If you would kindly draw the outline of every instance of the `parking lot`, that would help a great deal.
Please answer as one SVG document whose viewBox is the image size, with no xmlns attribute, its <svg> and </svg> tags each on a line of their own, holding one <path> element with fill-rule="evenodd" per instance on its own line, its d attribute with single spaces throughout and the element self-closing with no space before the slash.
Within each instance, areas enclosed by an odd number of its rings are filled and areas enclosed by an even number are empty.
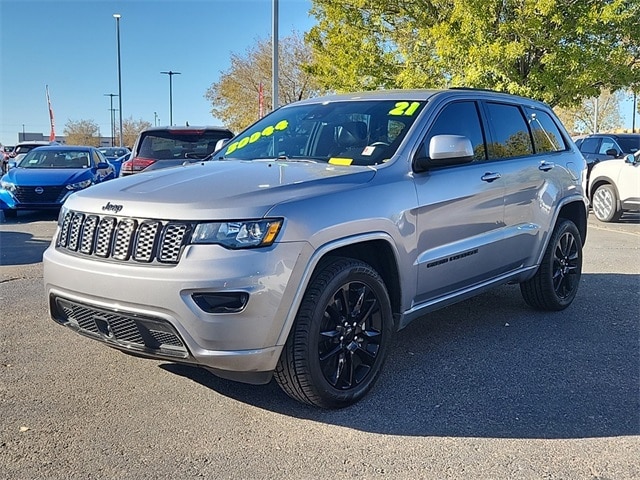
<svg viewBox="0 0 640 480">
<path fill-rule="evenodd" d="M 350 408 L 330 412 L 308 408 L 290 399 L 273 383 L 266 386 L 250 386 L 223 380 L 196 368 L 127 356 L 58 326 L 49 319 L 42 282 L 42 256 L 55 229 L 55 215 L 22 211 L 18 217 L 0 224 L 0 478 L 17 479 L 52 478 L 207 478 L 218 479 L 279 478 L 312 479 L 359 478 L 640 479 L 640 215 L 624 217 L 619 224 L 602 224 L 590 217 L 581 287 L 574 303 L 562 313 L 536 312 L 525 305 L 517 286 L 506 286 L 429 315 L 398 333 L 379 382 L 364 400 Z"/>
</svg>

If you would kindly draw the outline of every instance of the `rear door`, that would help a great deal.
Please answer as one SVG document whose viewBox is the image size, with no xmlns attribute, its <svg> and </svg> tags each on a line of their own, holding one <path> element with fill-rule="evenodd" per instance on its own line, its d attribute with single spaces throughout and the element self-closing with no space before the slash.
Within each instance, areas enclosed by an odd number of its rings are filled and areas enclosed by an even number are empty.
<svg viewBox="0 0 640 480">
<path fill-rule="evenodd" d="M 484 106 L 490 129 L 489 158 L 498 161 L 505 187 L 504 241 L 501 253 L 510 269 L 517 269 L 534 264 L 542 247 L 542 243 L 552 226 L 552 216 L 561 197 L 565 194 L 563 186 L 572 182 L 564 165 L 568 160 L 563 157 L 568 154 L 567 146 L 554 121 L 549 114 L 542 110 L 526 108 L 516 104 L 497 102 L 485 102 Z"/>
</svg>

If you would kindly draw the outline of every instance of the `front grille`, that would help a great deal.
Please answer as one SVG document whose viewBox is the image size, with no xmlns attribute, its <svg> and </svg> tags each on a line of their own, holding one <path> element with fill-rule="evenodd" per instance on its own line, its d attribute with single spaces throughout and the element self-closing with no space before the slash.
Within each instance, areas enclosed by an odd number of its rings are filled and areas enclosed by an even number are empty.
<svg viewBox="0 0 640 480">
<path fill-rule="evenodd" d="M 170 323 L 163 319 L 154 318 L 123 312 L 117 312 L 80 303 L 59 297 L 51 297 L 51 310 L 53 318 L 58 322 L 67 325 L 83 334 L 115 346 L 148 354 L 184 358 L 189 356 L 188 351 L 180 336 Z"/>
<path fill-rule="evenodd" d="M 62 219 L 56 247 L 85 256 L 93 256 L 120 262 L 158 263 L 163 264 L 177 264 L 192 230 L 192 224 L 186 223 L 144 219 L 120 218 L 109 216 L 87 215 L 79 212 L 67 211 Z"/>
<path fill-rule="evenodd" d="M 23 186 L 17 186 L 13 194 L 20 203 L 27 204 L 32 204 L 59 203 L 66 192 L 65 186 L 47 186 L 41 187 L 31 186 L 27 187 Z"/>
</svg>

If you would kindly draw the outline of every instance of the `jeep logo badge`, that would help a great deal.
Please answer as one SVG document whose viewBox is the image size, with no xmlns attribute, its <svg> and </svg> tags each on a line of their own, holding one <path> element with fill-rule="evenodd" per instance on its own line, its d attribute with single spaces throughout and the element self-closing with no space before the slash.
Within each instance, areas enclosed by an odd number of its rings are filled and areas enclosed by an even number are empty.
<svg viewBox="0 0 640 480">
<path fill-rule="evenodd" d="M 113 204 L 109 202 L 101 208 L 104 211 L 110 211 L 116 213 L 120 212 L 123 208 L 123 205 Z"/>
<path fill-rule="evenodd" d="M 36 187 L 34 191 L 35 191 L 35 193 L 39 195 L 43 193 L 44 193 L 44 189 L 41 187 Z"/>
</svg>

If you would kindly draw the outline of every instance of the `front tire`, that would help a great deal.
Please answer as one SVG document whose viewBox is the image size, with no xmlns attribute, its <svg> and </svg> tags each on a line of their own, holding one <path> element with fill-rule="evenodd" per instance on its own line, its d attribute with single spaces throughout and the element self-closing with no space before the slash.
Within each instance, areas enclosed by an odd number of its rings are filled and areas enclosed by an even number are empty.
<svg viewBox="0 0 640 480">
<path fill-rule="evenodd" d="M 622 211 L 619 207 L 619 203 L 615 189 L 610 184 L 603 184 L 595 190 L 592 200 L 592 209 L 597 219 L 603 222 L 613 222 L 619 220 L 622 215 Z"/>
<path fill-rule="evenodd" d="M 546 250 L 542 261 L 534 277 L 520 284 L 521 293 L 526 303 L 537 309 L 551 311 L 559 311 L 568 307 L 572 302 L 577 292 L 581 276 L 582 260 L 582 241 L 577 228 L 571 220 L 560 220 L 555 228 Z"/>
<path fill-rule="evenodd" d="M 322 267 L 313 277 L 304 296 L 293 327 L 278 363 L 275 373 L 276 381 L 287 394 L 298 401 L 323 408 L 342 408 L 357 402 L 368 392 L 378 377 L 392 338 L 393 322 L 390 300 L 383 280 L 371 266 L 361 261 L 347 258 L 337 258 Z"/>
</svg>

